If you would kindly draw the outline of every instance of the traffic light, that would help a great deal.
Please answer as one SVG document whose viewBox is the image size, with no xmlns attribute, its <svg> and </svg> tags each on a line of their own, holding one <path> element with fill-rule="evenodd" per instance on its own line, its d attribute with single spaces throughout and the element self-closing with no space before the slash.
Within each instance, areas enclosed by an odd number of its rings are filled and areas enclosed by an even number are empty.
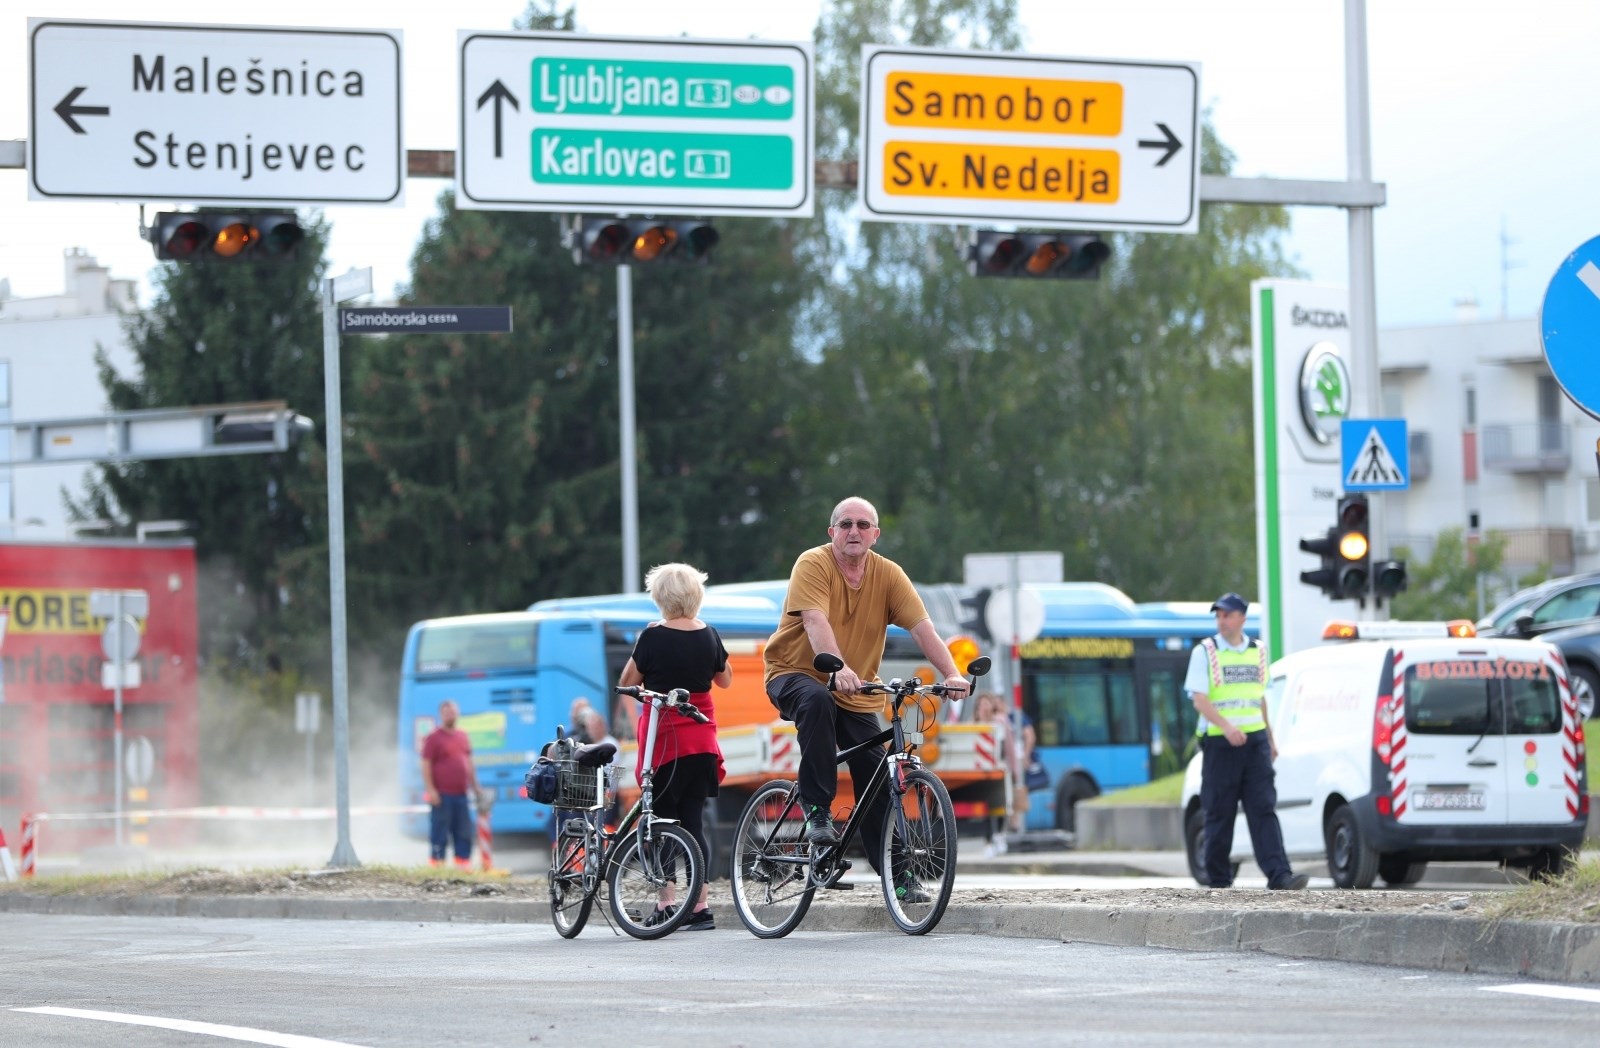
<svg viewBox="0 0 1600 1048">
<path fill-rule="evenodd" d="M 1337 541 L 1339 594 L 1344 599 L 1356 599 L 1364 604 L 1371 576 L 1369 510 L 1367 495 L 1361 494 L 1347 494 L 1340 499 L 1338 505 Z"/>
<path fill-rule="evenodd" d="M 1383 600 L 1392 598 L 1407 588 L 1408 579 L 1405 561 L 1390 559 L 1378 563 L 1374 569 L 1373 586 L 1375 603 L 1380 606 Z"/>
<path fill-rule="evenodd" d="M 1009 277 L 1090 280 L 1098 279 L 1101 265 L 1110 257 L 1111 248 L 1097 236 L 1078 234 L 1042 234 L 973 230 L 968 256 L 970 274 L 979 277 Z"/>
<path fill-rule="evenodd" d="M 185 262 L 254 260 L 284 260 L 293 257 L 305 235 L 294 212 L 201 211 L 201 212 L 160 212 L 146 232 L 158 259 Z"/>
<path fill-rule="evenodd" d="M 1324 534 L 1302 538 L 1299 542 L 1299 548 L 1303 551 L 1316 554 L 1321 562 L 1319 569 L 1301 572 L 1300 579 L 1302 583 L 1316 586 L 1331 599 L 1337 600 L 1342 598 L 1339 588 L 1339 578 L 1336 561 L 1337 557 L 1338 531 L 1337 527 L 1328 529 Z"/>
<path fill-rule="evenodd" d="M 721 238 L 709 222 L 699 219 L 627 219 L 581 215 L 574 223 L 570 244 L 575 264 L 611 265 L 667 262 L 695 265 L 709 265 L 711 252 Z"/>
<path fill-rule="evenodd" d="M 989 643 L 993 639 L 988 628 L 985 617 L 986 607 L 992 595 L 992 588 L 985 587 L 979 589 L 971 595 L 960 598 L 960 605 L 966 610 L 962 612 L 963 617 L 957 622 L 960 631 L 984 643 Z"/>
</svg>

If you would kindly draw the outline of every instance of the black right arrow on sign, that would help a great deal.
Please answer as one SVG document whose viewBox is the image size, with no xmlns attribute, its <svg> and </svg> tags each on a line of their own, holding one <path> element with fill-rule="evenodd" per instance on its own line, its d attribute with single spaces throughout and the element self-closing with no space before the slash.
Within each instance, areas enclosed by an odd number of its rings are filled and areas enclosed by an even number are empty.
<svg viewBox="0 0 1600 1048">
<path fill-rule="evenodd" d="M 1164 153 L 1156 163 L 1157 167 L 1164 166 L 1182 147 L 1182 143 L 1172 132 L 1166 124 L 1157 122 L 1156 126 L 1165 138 L 1161 140 L 1140 140 L 1137 145 L 1141 148 L 1164 149 Z"/>
</svg>

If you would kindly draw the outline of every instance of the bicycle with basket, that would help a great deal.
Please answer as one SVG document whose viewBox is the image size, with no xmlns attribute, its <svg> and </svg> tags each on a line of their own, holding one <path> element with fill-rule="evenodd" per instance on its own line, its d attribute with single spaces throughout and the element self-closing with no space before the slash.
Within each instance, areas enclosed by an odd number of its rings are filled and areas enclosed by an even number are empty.
<svg viewBox="0 0 1600 1048">
<path fill-rule="evenodd" d="M 709 719 L 693 704 L 684 688 L 661 694 L 639 687 L 616 687 L 615 692 L 636 698 L 650 708 L 639 797 L 614 830 L 606 828 L 604 816 L 615 743 L 580 744 L 557 729 L 557 739 L 528 773 L 529 797 L 558 809 L 558 827 L 553 836 L 548 881 L 552 919 L 559 934 L 572 939 L 583 930 L 602 882 L 608 886 L 610 913 L 625 932 L 639 939 L 656 939 L 674 931 L 686 921 L 706 879 L 706 862 L 698 843 L 678 822 L 653 815 L 653 781 L 658 723 L 668 712 L 704 723 Z M 676 897 L 673 906 L 657 909 L 668 893 Z"/>
<path fill-rule="evenodd" d="M 784 937 L 801 923 L 818 889 L 854 887 L 840 880 L 851 865 L 844 857 L 877 790 L 888 789 L 889 800 L 879 868 L 884 898 L 891 919 L 906 934 L 921 935 L 935 928 L 947 908 L 954 879 L 957 850 L 956 826 L 951 799 L 941 779 L 923 767 L 916 750 L 922 736 L 905 728 L 902 715 L 906 705 L 921 696 L 945 697 L 951 690 L 942 684 L 923 684 L 914 678 L 864 683 L 862 693 L 887 695 L 890 723 L 882 732 L 835 755 L 839 764 L 872 747 L 883 748 L 884 758 L 861 793 L 836 846 L 814 847 L 806 841 L 798 781 L 774 780 L 755 790 L 738 820 L 733 843 L 732 886 L 735 908 L 743 924 L 759 938 Z M 818 654 L 813 664 L 819 672 L 835 674 L 844 664 L 836 655 Z M 988 673 L 991 660 L 982 656 L 968 665 L 967 673 L 975 678 Z"/>
</svg>

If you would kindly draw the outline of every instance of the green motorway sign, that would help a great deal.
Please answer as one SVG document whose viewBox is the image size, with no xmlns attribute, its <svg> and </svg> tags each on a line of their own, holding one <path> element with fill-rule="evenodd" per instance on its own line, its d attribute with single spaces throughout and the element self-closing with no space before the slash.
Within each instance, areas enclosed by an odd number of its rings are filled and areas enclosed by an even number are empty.
<svg viewBox="0 0 1600 1048">
<path fill-rule="evenodd" d="M 732 215 L 807 217 L 814 213 L 812 48 L 809 43 L 594 37 L 568 33 L 460 33 L 460 134 L 456 170 L 458 208 L 551 211 L 571 214 Z"/>
</svg>

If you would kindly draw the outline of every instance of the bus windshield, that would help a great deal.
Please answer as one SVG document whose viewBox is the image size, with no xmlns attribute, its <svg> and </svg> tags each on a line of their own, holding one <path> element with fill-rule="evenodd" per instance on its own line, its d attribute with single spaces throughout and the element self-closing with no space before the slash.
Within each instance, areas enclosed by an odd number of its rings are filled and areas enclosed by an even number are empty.
<svg viewBox="0 0 1600 1048">
<path fill-rule="evenodd" d="M 430 626 L 422 631 L 417 646 L 415 671 L 418 675 L 500 670 L 530 667 L 536 664 L 536 625 L 529 621 L 513 622 L 478 622 Z"/>
</svg>

